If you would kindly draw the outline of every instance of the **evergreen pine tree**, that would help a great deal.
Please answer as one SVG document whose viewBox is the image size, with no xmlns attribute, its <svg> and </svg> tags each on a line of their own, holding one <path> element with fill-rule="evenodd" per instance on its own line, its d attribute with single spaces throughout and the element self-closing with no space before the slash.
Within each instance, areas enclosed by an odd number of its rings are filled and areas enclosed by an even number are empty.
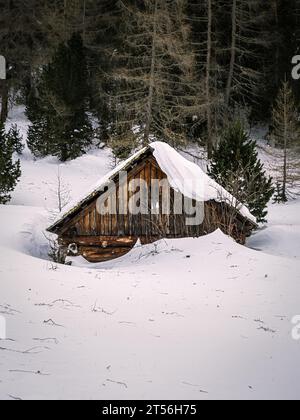
<svg viewBox="0 0 300 420">
<path fill-rule="evenodd" d="M 50 154 L 55 154 L 53 150 L 54 141 L 53 136 L 51 131 L 52 127 L 50 123 L 49 118 L 46 113 L 39 112 L 35 115 L 34 119 L 28 129 L 28 136 L 27 143 L 29 148 L 35 157 L 39 158 L 44 157 Z"/>
<path fill-rule="evenodd" d="M 273 200 L 274 203 L 286 203 L 288 200 L 286 193 L 281 182 L 277 181 L 276 184 L 275 192 Z"/>
<path fill-rule="evenodd" d="M 28 106 L 27 113 L 33 123 L 28 132 L 28 146 L 37 157 L 49 154 L 56 156 L 63 161 L 75 158 L 83 154 L 86 147 L 92 142 L 92 127 L 87 114 L 87 104 L 88 90 L 85 52 L 80 34 L 74 34 L 68 42 L 60 44 L 51 63 L 44 68 L 39 89 L 39 96 L 31 104 L 33 111 Z"/>
<path fill-rule="evenodd" d="M 11 142 L 8 135 L 5 132 L 4 126 L 2 123 L 0 126 L 0 204 L 6 204 L 11 198 L 10 194 L 14 189 L 16 185 L 21 174 L 19 161 L 14 162 L 13 156 L 14 150 L 13 144 Z"/>
<path fill-rule="evenodd" d="M 240 122 L 235 122 L 226 130 L 222 139 L 218 147 L 214 149 L 209 175 L 232 194 L 240 202 L 246 204 L 253 215 L 257 218 L 258 222 L 265 222 L 267 213 L 266 207 L 274 192 L 272 184 L 272 178 L 266 176 L 262 162 L 258 159 L 255 140 L 253 142 L 243 128 Z"/>
<path fill-rule="evenodd" d="M 12 145 L 14 152 L 15 152 L 20 155 L 21 155 L 24 149 L 23 140 L 21 135 L 16 124 L 12 125 L 12 126 L 7 134 L 9 143 Z"/>
</svg>

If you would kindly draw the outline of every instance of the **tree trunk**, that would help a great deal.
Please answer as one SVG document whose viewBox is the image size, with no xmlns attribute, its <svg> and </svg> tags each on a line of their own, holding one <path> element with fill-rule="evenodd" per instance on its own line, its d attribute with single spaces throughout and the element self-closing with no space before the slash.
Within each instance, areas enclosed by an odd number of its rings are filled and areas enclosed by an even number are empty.
<svg viewBox="0 0 300 420">
<path fill-rule="evenodd" d="M 147 145 L 149 142 L 150 131 L 152 119 L 153 100 L 155 85 L 155 76 L 156 54 L 156 46 L 157 24 L 157 18 L 158 0 L 155 0 L 155 6 L 153 18 L 153 32 L 152 41 L 151 64 L 150 75 L 149 90 L 147 104 L 147 109 L 145 126 L 144 139 L 144 145 Z"/>
<path fill-rule="evenodd" d="M 8 102 L 9 96 L 8 81 L 6 80 L 2 80 L 1 83 L 1 108 L 0 119 L 0 123 L 3 124 L 5 123 L 8 115 Z"/>
<path fill-rule="evenodd" d="M 83 26 L 82 31 L 82 35 L 83 41 L 85 44 L 86 28 L 86 0 L 83 0 L 83 9 L 82 26 Z"/>
<path fill-rule="evenodd" d="M 275 59 L 274 78 L 274 82 L 275 86 L 279 86 L 280 82 L 280 42 L 277 42 L 276 44 Z M 274 3 L 274 14 L 276 26 L 276 32 L 279 33 L 279 26 L 278 7 L 278 0 L 275 0 Z"/>
<path fill-rule="evenodd" d="M 287 140 L 288 123 L 287 106 L 288 108 L 287 100 L 287 96 L 285 91 L 284 100 L 284 148 L 284 152 L 283 173 L 283 184 L 282 193 L 283 197 L 282 197 L 284 201 L 287 201 L 287 153 L 288 139 Z"/>
<path fill-rule="evenodd" d="M 237 26 L 237 0 L 233 0 L 232 7 L 232 25 L 231 46 L 231 54 L 229 71 L 228 76 L 226 89 L 225 96 L 225 107 L 227 113 L 228 111 L 229 105 L 232 88 L 233 77 L 234 73 L 234 69 L 236 58 L 236 48 Z"/>
<path fill-rule="evenodd" d="M 64 16 L 64 20 L 63 37 L 65 43 L 67 40 L 67 0 L 64 0 L 64 10 L 63 14 Z"/>
<path fill-rule="evenodd" d="M 212 141 L 212 126 L 211 103 L 210 87 L 211 67 L 212 45 L 212 0 L 208 0 L 207 6 L 208 10 L 208 19 L 207 42 L 207 54 L 206 77 L 206 92 L 207 114 L 207 146 L 208 158 L 211 159 L 212 155 L 213 146 Z"/>
</svg>

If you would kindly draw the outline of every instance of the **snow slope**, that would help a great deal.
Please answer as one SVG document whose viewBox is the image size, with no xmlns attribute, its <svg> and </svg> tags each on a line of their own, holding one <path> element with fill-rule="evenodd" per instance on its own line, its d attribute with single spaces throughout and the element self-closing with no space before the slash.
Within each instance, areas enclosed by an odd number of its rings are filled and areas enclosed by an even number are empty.
<svg viewBox="0 0 300 420">
<path fill-rule="evenodd" d="M 300 342 L 292 339 L 292 318 L 300 312 L 300 260 L 294 257 L 289 242 L 297 230 L 300 202 L 272 208 L 270 226 L 251 239 L 250 246 L 265 249 L 267 253 L 240 246 L 219 231 L 202 238 L 162 241 L 156 244 L 136 248 L 123 258 L 93 267 L 77 259 L 75 264 L 82 267 L 58 266 L 47 260 L 47 242 L 42 232 L 49 223 L 49 210 L 56 202 L 51 192 L 57 171 L 57 162 L 53 159 L 34 161 L 27 151 L 22 159 L 23 176 L 9 206 L 0 206 L 0 315 L 5 317 L 7 325 L 7 338 L 0 341 L 0 399 L 80 399 L 187 399 L 240 398 L 253 399 L 300 398 Z M 109 169 L 108 151 L 97 151 L 62 166 L 62 173 L 71 187 L 74 199 Z M 272 229 L 281 229 L 286 235 L 286 242 L 277 240 Z M 299 242 L 295 236 L 293 246 L 295 255 L 299 256 Z M 263 237 L 269 231 L 270 237 Z"/>
<path fill-rule="evenodd" d="M 269 208 L 268 223 L 266 227 L 259 231 L 249 239 L 247 244 L 248 246 L 271 254 L 300 260 L 300 199 L 283 204 L 270 205 Z"/>
<path fill-rule="evenodd" d="M 219 232 L 204 238 L 168 241 L 134 250 L 119 262 L 109 263 L 98 269 L 55 266 L 49 262 L 33 258 L 16 249 L 12 242 L 0 251 L 1 283 L 0 312 L 6 316 L 8 339 L 0 342 L 1 368 L 0 398 L 92 399 L 171 398 L 297 398 L 299 394 L 300 371 L 296 367 L 300 361 L 300 342 L 293 341 L 291 335 L 291 318 L 299 312 L 300 280 L 299 263 L 273 257 L 239 246 Z M 13 236 L 18 235 L 27 218 L 19 213 L 19 225 L 15 226 Z M 1 221 L 8 224 L 12 217 L 0 207 Z"/>
<path fill-rule="evenodd" d="M 22 175 L 22 179 L 14 192 L 11 204 L 15 205 L 36 206 L 50 210 L 56 206 L 56 200 L 55 189 L 57 185 L 57 175 L 59 170 L 62 179 L 67 189 L 69 189 L 71 197 L 76 197 L 84 193 L 90 185 L 110 170 L 110 156 L 108 151 L 96 150 L 71 162 L 60 163 L 53 157 L 38 160 L 34 161 L 30 155 L 21 158 Z"/>
</svg>

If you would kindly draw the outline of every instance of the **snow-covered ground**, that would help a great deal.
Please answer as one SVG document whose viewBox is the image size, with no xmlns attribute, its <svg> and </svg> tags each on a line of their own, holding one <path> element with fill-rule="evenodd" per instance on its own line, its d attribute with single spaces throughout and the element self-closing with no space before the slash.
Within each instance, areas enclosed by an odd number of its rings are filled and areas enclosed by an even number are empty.
<svg viewBox="0 0 300 420">
<path fill-rule="evenodd" d="M 271 204 L 269 207 L 268 224 L 252 236 L 248 241 L 247 245 L 270 254 L 300 260 L 300 200 L 296 200 L 285 204 Z"/>
<path fill-rule="evenodd" d="M 43 233 L 51 217 L 48 211 L 55 206 L 55 186 L 58 164 L 54 158 L 34 161 L 26 149 L 22 162 L 22 178 L 9 205 L 0 207 L 0 315 L 6 318 L 7 338 L 0 341 L 0 399 L 63 399 L 151 399 L 300 398 L 300 342 L 292 338 L 293 317 L 300 314 L 300 200 L 282 206 L 270 205 L 269 225 L 250 239 L 247 247 L 240 246 L 219 231 L 202 238 L 162 241 L 157 244 L 136 248 L 119 260 L 95 266 L 77 263 L 73 267 L 56 265 L 47 260 L 47 241 Z M 72 198 L 79 196 L 110 169 L 109 151 L 93 151 L 74 161 L 60 166 L 62 176 L 69 186 Z M 16 115 L 24 130 L 27 121 Z"/>
</svg>

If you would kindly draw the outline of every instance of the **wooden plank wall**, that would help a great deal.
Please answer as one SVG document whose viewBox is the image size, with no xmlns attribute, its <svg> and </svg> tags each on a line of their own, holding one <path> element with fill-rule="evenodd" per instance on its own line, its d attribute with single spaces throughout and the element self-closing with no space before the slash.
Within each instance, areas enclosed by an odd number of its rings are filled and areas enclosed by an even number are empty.
<svg viewBox="0 0 300 420">
<path fill-rule="evenodd" d="M 151 156 L 139 163 L 128 175 L 128 184 L 134 180 L 145 180 L 148 186 L 148 197 L 144 197 L 144 203 L 148 200 L 149 214 L 121 214 L 118 197 L 123 196 L 126 207 L 134 193 L 140 191 L 138 186 L 126 197 L 126 189 L 128 185 L 123 187 L 117 184 L 116 192 L 117 214 L 98 214 L 96 203 L 96 198 L 92 203 L 81 210 L 79 214 L 64 227 L 60 235 L 60 242 L 63 247 L 67 247 L 72 243 L 76 243 L 80 253 L 91 262 L 106 261 L 126 254 L 134 245 L 139 237 L 143 243 L 150 243 L 161 238 L 197 237 L 213 232 L 218 228 L 227 229 L 222 209 L 222 205 L 213 201 L 205 203 L 205 217 L 202 225 L 186 226 L 186 214 L 176 215 L 172 211 L 170 215 L 161 214 L 165 201 L 162 188 L 160 188 L 157 201 L 151 201 L 152 191 L 152 180 L 167 180 L 166 176 L 157 165 L 155 159 Z M 170 188 L 171 210 L 177 193 Z M 111 202 L 113 196 L 108 196 L 107 203 Z M 236 231 L 236 237 L 242 233 Z M 158 214 L 153 214 L 156 208 Z M 183 199 L 181 195 L 182 204 L 184 209 Z M 232 237 L 235 234 L 233 230 Z"/>
<path fill-rule="evenodd" d="M 172 212 L 169 216 L 161 213 L 165 201 L 163 195 L 163 191 L 160 187 L 158 202 L 151 201 L 152 189 L 152 179 L 162 180 L 167 179 L 166 175 L 160 169 L 153 158 L 148 158 L 135 168 L 128 176 L 128 184 L 134 180 L 142 180 L 146 182 L 148 186 L 148 205 L 148 214 L 141 214 L 135 215 L 129 214 L 125 215 L 119 213 L 119 196 L 125 197 L 125 185 L 122 189 L 118 184 L 116 192 L 117 214 L 113 215 L 108 214 L 102 215 L 97 212 L 96 200 L 77 215 L 65 229 L 62 236 L 129 236 L 151 238 L 156 237 L 172 237 L 195 236 L 199 235 L 199 227 L 189 227 L 185 225 L 186 215 L 174 215 Z M 128 195 L 127 204 L 132 197 L 132 195 L 139 191 L 138 185 L 134 192 Z M 171 202 L 173 205 L 175 192 L 170 188 Z M 108 197 L 108 205 L 113 198 Z M 157 209 L 157 214 L 153 214 L 153 209 Z"/>
</svg>

